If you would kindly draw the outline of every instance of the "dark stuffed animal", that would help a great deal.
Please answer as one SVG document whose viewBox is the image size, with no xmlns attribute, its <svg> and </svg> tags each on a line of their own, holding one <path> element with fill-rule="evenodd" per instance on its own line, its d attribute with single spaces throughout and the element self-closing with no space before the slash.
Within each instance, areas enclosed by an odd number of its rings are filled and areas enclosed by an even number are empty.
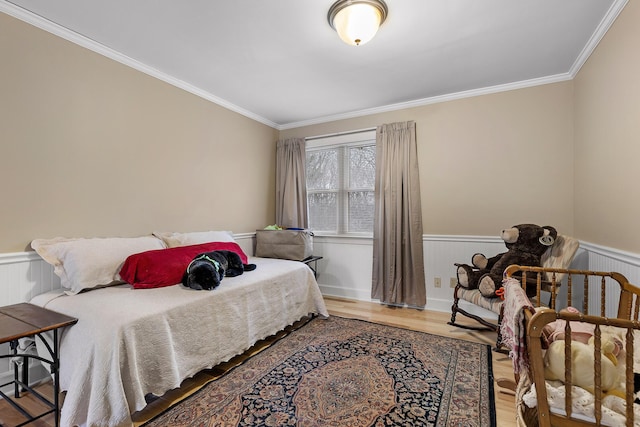
<svg viewBox="0 0 640 427">
<path fill-rule="evenodd" d="M 245 271 L 250 271 L 255 270 L 256 264 L 243 264 L 239 255 L 233 251 L 223 250 L 218 250 L 197 255 L 188 266 L 183 276 L 182 283 L 187 287 L 198 290 L 212 290 L 216 288 L 224 277 L 231 277 L 241 275 Z"/>
<path fill-rule="evenodd" d="M 472 266 L 465 264 L 456 264 L 458 283 L 463 287 L 470 289 L 478 288 L 483 297 L 496 297 L 496 290 L 502 287 L 503 273 L 507 266 L 514 264 L 528 266 L 541 266 L 541 257 L 548 248 L 553 245 L 557 236 L 556 228 L 549 226 L 540 226 L 533 224 L 520 224 L 508 229 L 502 230 L 501 237 L 504 241 L 508 251 L 487 259 L 483 254 L 474 254 L 472 258 Z"/>
</svg>

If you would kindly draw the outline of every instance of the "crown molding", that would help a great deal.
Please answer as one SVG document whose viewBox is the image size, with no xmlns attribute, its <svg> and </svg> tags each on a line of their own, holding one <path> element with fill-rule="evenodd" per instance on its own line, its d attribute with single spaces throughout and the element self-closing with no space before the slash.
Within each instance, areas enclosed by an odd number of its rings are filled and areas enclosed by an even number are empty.
<svg viewBox="0 0 640 427">
<path fill-rule="evenodd" d="M 568 73 L 564 73 L 555 75 L 482 88 L 431 97 L 400 103 L 367 109 L 326 116 L 314 119 L 290 123 L 278 126 L 278 130 L 283 130 L 335 121 L 394 111 L 450 101 L 466 98 L 474 97 L 519 89 L 571 80 L 572 76 Z"/>
<path fill-rule="evenodd" d="M 621 12 L 628 2 L 628 0 L 616 0 L 612 5 L 598 26 L 570 69 L 569 73 L 573 79 L 574 78 L 588 59 Z"/>
<path fill-rule="evenodd" d="M 615 0 L 568 72 L 544 77 L 431 97 L 401 103 L 325 116 L 313 119 L 283 124 L 279 124 L 240 107 L 186 82 L 176 78 L 131 58 L 103 45 L 9 2 L 5 0 L 0 0 L 0 11 L 57 36 L 165 82 L 246 117 L 271 127 L 277 130 L 284 130 L 329 122 L 418 107 L 444 102 L 514 90 L 571 80 L 575 77 L 628 2 L 628 0 Z"/>
<path fill-rule="evenodd" d="M 80 46 L 167 83 L 251 119 L 276 129 L 278 128 L 278 124 L 242 108 L 180 79 L 176 78 L 125 55 L 119 52 L 71 30 L 24 9 L 5 0 L 0 0 L 0 11 L 20 20 Z"/>
<path fill-rule="evenodd" d="M 570 68 L 569 72 L 540 78 L 527 80 L 506 84 L 465 91 L 406 102 L 368 109 L 349 112 L 280 125 L 277 130 L 284 130 L 335 121 L 394 111 L 438 103 L 513 90 L 571 80 L 575 77 L 628 2 L 628 0 L 615 0 L 583 49 Z"/>
</svg>

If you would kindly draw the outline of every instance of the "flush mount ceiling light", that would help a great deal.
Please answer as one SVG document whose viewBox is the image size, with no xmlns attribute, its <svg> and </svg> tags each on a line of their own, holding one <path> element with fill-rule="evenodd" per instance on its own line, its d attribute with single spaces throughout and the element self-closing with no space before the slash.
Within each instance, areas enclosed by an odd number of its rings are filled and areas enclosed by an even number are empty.
<svg viewBox="0 0 640 427">
<path fill-rule="evenodd" d="M 387 6 L 383 0 L 339 0 L 330 7 L 328 14 L 328 20 L 331 27 L 335 29 L 342 40 L 347 44 L 356 46 L 364 44 L 371 40 L 375 35 L 379 27 L 385 21 L 388 11 Z"/>
</svg>

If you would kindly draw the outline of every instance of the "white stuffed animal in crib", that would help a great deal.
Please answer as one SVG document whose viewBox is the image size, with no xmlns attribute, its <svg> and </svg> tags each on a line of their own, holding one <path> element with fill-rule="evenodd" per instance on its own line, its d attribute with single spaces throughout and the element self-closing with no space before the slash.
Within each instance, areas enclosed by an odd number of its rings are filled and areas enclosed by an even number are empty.
<svg viewBox="0 0 640 427">
<path fill-rule="evenodd" d="M 601 338 L 601 386 L 604 393 L 619 395 L 624 399 L 624 390 L 620 390 L 621 382 L 621 371 L 618 366 L 617 356 L 622 345 L 614 334 L 602 333 Z M 590 337 L 587 343 L 576 340 L 571 340 L 571 366 L 572 384 L 581 387 L 594 394 L 595 389 L 594 368 L 595 359 L 594 350 L 594 337 Z M 551 343 L 545 355 L 545 379 L 565 382 L 565 340 L 556 340 Z"/>
</svg>

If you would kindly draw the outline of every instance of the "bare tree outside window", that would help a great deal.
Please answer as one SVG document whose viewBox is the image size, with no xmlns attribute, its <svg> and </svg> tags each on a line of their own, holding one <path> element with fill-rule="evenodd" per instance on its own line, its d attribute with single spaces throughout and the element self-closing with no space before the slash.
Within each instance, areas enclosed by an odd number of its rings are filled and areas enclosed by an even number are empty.
<svg viewBox="0 0 640 427">
<path fill-rule="evenodd" d="M 375 145 L 369 145 L 367 146 L 354 147 L 348 149 L 349 182 L 348 189 L 348 227 L 347 232 L 373 232 L 375 169 Z"/>
<path fill-rule="evenodd" d="M 373 233 L 375 169 L 375 140 L 315 148 L 307 147 L 306 170 L 309 218 L 309 226 L 312 230 L 334 234 Z"/>
</svg>

